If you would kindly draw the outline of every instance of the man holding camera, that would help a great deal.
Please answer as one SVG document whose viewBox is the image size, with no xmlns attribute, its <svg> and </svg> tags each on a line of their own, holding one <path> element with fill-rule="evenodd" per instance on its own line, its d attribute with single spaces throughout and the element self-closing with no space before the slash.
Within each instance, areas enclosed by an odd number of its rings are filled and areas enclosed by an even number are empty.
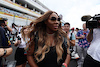
<svg viewBox="0 0 100 67">
<path fill-rule="evenodd" d="M 90 31 L 86 28 L 86 24 L 84 22 L 83 26 L 83 30 L 78 31 L 77 36 L 76 34 L 76 39 L 78 39 L 77 51 L 79 55 L 80 59 L 78 61 L 78 67 L 82 67 L 83 62 L 85 57 L 86 57 L 88 46 L 89 48 L 89 43 L 86 38 L 89 32 Z"/>
<path fill-rule="evenodd" d="M 90 43 L 91 41 L 91 44 L 88 50 L 87 51 L 87 55 L 84 61 L 83 67 L 100 67 L 100 25 L 99 27 L 94 29 L 90 29 L 90 31 L 87 37 L 87 39 Z M 99 22 L 100 24 L 100 21 Z"/>
<path fill-rule="evenodd" d="M 100 14 L 96 14 L 96 15 L 92 17 L 93 16 L 87 15 L 83 16 L 81 19 L 81 20 L 86 22 L 86 27 L 90 29 L 90 31 L 87 37 L 88 42 L 91 42 L 90 46 L 87 51 L 87 55 L 84 61 L 83 67 L 100 67 Z"/>
</svg>

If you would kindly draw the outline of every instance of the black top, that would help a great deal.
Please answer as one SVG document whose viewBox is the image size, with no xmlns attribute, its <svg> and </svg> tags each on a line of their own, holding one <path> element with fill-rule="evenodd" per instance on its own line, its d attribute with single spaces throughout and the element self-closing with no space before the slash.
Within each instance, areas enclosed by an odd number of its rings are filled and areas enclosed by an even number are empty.
<svg viewBox="0 0 100 67">
<path fill-rule="evenodd" d="M 2 67 L 2 58 L 0 56 L 0 67 Z"/>
<path fill-rule="evenodd" d="M 67 53 L 67 51 L 64 51 L 63 56 L 63 57 L 59 62 L 58 64 L 57 61 L 57 57 L 56 48 L 54 47 L 50 47 L 50 51 L 45 55 L 45 58 L 40 62 L 36 64 L 40 67 L 61 67 L 62 63 L 65 61 Z"/>
<path fill-rule="evenodd" d="M 40 62 L 36 64 L 40 67 L 61 67 L 62 63 L 65 61 L 67 54 L 67 41 L 64 37 L 64 43 L 63 41 L 62 47 L 64 51 L 62 58 L 59 62 L 57 62 L 57 58 L 56 47 L 54 46 L 55 47 L 50 47 L 50 51 L 49 52 L 45 54 L 45 58 Z M 37 44 L 35 44 L 35 51 L 37 48 Z M 35 40 L 35 43 L 38 43 L 36 41 L 38 40 Z M 35 60 L 36 60 L 36 59 L 35 58 Z"/>
</svg>

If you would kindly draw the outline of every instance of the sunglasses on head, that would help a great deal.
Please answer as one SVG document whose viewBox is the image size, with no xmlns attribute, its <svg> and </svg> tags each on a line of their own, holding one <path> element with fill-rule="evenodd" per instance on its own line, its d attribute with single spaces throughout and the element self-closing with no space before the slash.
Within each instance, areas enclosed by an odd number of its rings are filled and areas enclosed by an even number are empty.
<svg viewBox="0 0 100 67">
<path fill-rule="evenodd" d="M 60 18 L 52 17 L 51 16 L 50 20 L 54 21 L 58 20 L 56 21 L 60 21 Z"/>
</svg>

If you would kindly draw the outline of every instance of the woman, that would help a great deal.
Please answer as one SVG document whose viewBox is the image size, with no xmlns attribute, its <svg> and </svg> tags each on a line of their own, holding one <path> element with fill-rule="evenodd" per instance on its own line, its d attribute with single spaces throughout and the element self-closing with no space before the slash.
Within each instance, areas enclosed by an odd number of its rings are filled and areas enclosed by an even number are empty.
<svg viewBox="0 0 100 67">
<path fill-rule="evenodd" d="M 28 35 L 27 37 L 28 31 L 29 31 L 28 26 L 26 26 L 21 29 L 21 34 L 19 34 L 16 41 L 14 45 L 17 46 L 18 46 L 18 47 L 15 54 L 15 60 L 17 61 L 16 66 L 17 67 L 26 67 L 26 64 L 27 58 L 25 50 L 27 46 L 27 42 L 29 41 Z"/>
<path fill-rule="evenodd" d="M 67 64 L 68 66 L 70 60 L 70 56 L 68 47 L 66 43 L 67 40 L 64 39 L 67 37 L 65 37 L 66 35 L 62 30 L 61 28 L 60 19 L 57 13 L 52 11 L 49 11 L 45 13 L 45 14 L 38 18 L 34 21 L 33 20 L 33 24 L 32 26 L 32 22 L 30 26 L 31 26 L 31 31 L 29 35 L 30 35 L 30 44 L 27 56 L 27 59 L 31 67 L 61 67 L 62 65 L 62 64 L 66 67 L 67 67 Z M 65 44 L 64 42 L 65 41 Z"/>
</svg>

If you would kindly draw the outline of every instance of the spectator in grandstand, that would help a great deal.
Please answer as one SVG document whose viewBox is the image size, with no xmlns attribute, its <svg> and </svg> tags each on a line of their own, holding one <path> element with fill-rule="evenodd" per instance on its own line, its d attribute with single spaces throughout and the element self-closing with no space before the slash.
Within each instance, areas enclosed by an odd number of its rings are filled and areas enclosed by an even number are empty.
<svg viewBox="0 0 100 67">
<path fill-rule="evenodd" d="M 28 26 L 24 26 L 21 30 L 21 34 L 18 34 L 16 41 L 14 45 L 19 47 L 16 49 L 15 58 L 16 62 L 17 60 L 16 64 L 16 67 L 26 67 L 27 55 L 26 50 L 28 46 L 27 44 L 29 40 L 28 36 L 28 32 L 29 30 Z"/>
<path fill-rule="evenodd" d="M 8 43 L 8 39 L 6 35 L 6 32 L 4 28 L 6 24 L 5 23 L 3 18 L 0 18 L 0 67 L 4 67 L 2 65 L 2 58 L 8 56 L 12 53 L 12 49 L 9 45 Z"/>
<path fill-rule="evenodd" d="M 30 33 L 30 40 L 29 44 L 30 44 L 27 57 L 29 63 L 31 67 L 61 67 L 62 65 L 62 64 L 66 67 L 67 67 L 67 66 L 69 63 L 70 59 L 70 55 L 66 38 L 67 38 L 66 33 L 62 31 L 60 21 L 60 19 L 57 13 L 53 11 L 49 11 L 47 12 L 40 17 L 38 18 L 34 21 L 33 22 L 34 25 L 33 26 L 31 22 L 31 26 L 30 28 L 32 29 Z"/>
</svg>

